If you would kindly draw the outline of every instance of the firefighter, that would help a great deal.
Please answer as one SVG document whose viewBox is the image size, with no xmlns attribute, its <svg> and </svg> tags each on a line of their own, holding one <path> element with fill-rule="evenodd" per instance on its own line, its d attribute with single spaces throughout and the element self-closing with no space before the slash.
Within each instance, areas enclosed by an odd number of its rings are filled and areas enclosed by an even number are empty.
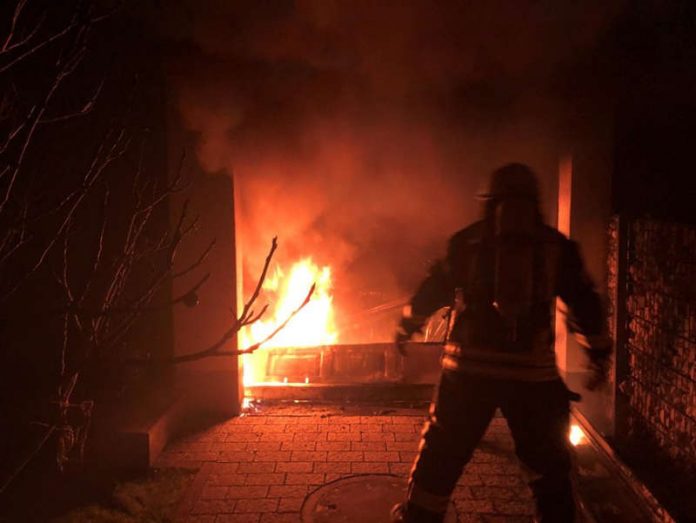
<svg viewBox="0 0 696 523">
<path fill-rule="evenodd" d="M 442 522 L 454 487 L 498 407 L 507 421 L 515 443 L 515 452 L 527 474 L 536 504 L 536 519 L 542 523 L 574 521 L 575 506 L 570 477 L 571 457 L 568 440 L 570 392 L 561 379 L 555 362 L 553 324 L 556 296 L 568 306 L 568 323 L 588 355 L 587 388 L 594 389 L 606 380 L 612 342 L 606 335 L 603 307 L 582 262 L 577 244 L 543 222 L 539 208 L 539 192 L 536 174 L 524 164 L 508 164 L 492 172 L 487 193 L 479 195 L 483 202 L 483 218 L 453 235 L 445 258 L 435 264 L 405 309 L 396 336 L 396 348 L 405 356 L 405 343 L 422 328 L 428 317 L 441 307 L 450 306 L 449 330 L 443 353 L 441 379 L 424 428 L 418 454 L 410 474 L 407 500 L 392 509 L 393 522 Z"/>
</svg>

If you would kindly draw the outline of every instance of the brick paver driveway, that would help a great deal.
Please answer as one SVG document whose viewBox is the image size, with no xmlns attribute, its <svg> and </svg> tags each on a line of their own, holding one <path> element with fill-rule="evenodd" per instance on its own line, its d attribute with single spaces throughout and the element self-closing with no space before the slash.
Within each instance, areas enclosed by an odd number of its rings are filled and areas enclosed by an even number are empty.
<svg viewBox="0 0 696 523">
<path fill-rule="evenodd" d="M 358 474 L 391 473 L 406 478 L 415 455 L 424 419 L 424 409 L 375 410 L 375 415 L 351 415 L 338 408 L 315 407 L 288 408 L 268 408 L 261 414 L 243 415 L 172 443 L 159 458 L 157 466 L 194 467 L 200 469 L 179 510 L 181 521 L 201 523 L 296 523 L 301 521 L 300 511 L 303 500 L 312 490 L 337 479 Z M 533 509 L 530 491 L 524 483 L 512 449 L 512 442 L 504 419 L 496 417 L 458 484 L 453 498 L 460 522 L 530 522 Z"/>
</svg>

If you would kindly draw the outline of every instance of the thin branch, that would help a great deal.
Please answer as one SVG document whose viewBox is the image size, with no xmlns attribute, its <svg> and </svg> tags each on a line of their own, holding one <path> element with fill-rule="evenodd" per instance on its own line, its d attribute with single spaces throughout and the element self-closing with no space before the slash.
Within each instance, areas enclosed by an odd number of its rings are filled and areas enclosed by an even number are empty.
<svg viewBox="0 0 696 523">
<path fill-rule="evenodd" d="M 315 290 L 316 284 L 312 284 L 304 300 L 296 309 L 291 312 L 285 320 L 281 323 L 268 335 L 262 340 L 257 342 L 245 349 L 240 350 L 220 351 L 219 349 L 236 334 L 241 326 L 239 321 L 235 322 L 234 326 L 227 331 L 220 340 L 207 349 L 193 353 L 172 358 L 170 361 L 175 364 L 194 361 L 208 357 L 225 356 L 236 356 L 253 353 L 279 333 L 309 302 Z"/>
<path fill-rule="evenodd" d="M 242 354 L 247 354 L 255 351 L 274 337 L 283 329 L 287 326 L 287 325 L 310 301 L 316 287 L 316 283 L 313 283 L 302 303 L 294 310 L 290 314 L 284 321 L 280 324 L 267 336 L 262 340 L 252 345 L 246 349 L 239 351 Z"/>
<path fill-rule="evenodd" d="M 3 73 L 15 66 L 15 65 L 46 46 L 64 36 L 76 27 L 77 27 L 77 23 L 74 20 L 61 30 L 25 51 L 14 58 L 4 65 L 0 67 L 0 73 Z"/>
<path fill-rule="evenodd" d="M 152 311 L 163 310 L 169 308 L 173 305 L 184 302 L 192 295 L 198 293 L 199 289 L 210 279 L 211 273 L 207 273 L 197 281 L 189 290 L 175 298 L 165 304 L 138 307 L 134 305 L 118 307 L 111 307 L 104 310 L 94 311 L 91 312 L 84 308 L 76 309 L 81 313 L 94 317 L 118 314 L 138 313 Z"/>
<path fill-rule="evenodd" d="M 258 321 L 265 315 L 269 306 L 268 304 L 265 304 L 257 315 L 253 316 L 253 312 L 250 312 L 250 318 L 241 326 L 247 326 L 257 322 Z"/>
<path fill-rule="evenodd" d="M 54 123 L 67 120 L 90 113 L 94 108 L 104 86 L 104 80 L 102 80 L 97 87 L 94 92 L 83 105 L 79 110 L 48 118 L 42 118 L 40 121 L 41 124 L 45 124 Z"/>
<path fill-rule="evenodd" d="M 172 274 L 172 278 L 177 278 L 182 276 L 192 271 L 198 267 L 203 263 L 210 253 L 214 247 L 216 243 L 216 239 L 212 239 L 206 248 L 194 262 L 184 269 L 178 272 Z"/>
<path fill-rule="evenodd" d="M 12 42 L 19 18 L 28 0 L 19 0 L 16 5 L 14 11 L 11 23 L 8 34 L 3 45 L 0 49 L 0 53 L 6 52 L 10 50 L 17 45 L 21 45 L 21 43 L 17 44 L 13 44 Z M 37 28 L 38 26 L 41 24 L 37 24 Z"/>
<path fill-rule="evenodd" d="M 56 430 L 58 427 L 51 425 L 47 430 L 45 434 L 34 449 L 27 456 L 12 473 L 0 487 L 0 494 L 2 494 L 7 488 L 22 472 L 26 467 L 42 449 Z"/>
<path fill-rule="evenodd" d="M 104 192 L 101 209 L 102 213 L 100 230 L 97 242 L 97 248 L 90 272 L 90 276 L 87 278 L 79 297 L 77 301 L 78 304 L 82 303 L 89 292 L 96 278 L 97 273 L 101 264 L 104 248 L 104 240 L 106 231 L 107 217 L 107 211 L 110 194 L 108 187 L 107 187 Z"/>
<path fill-rule="evenodd" d="M 109 165 L 124 153 L 125 149 L 120 146 L 129 141 L 125 134 L 125 130 L 121 128 L 108 149 L 105 144 L 107 139 L 115 132 L 111 128 L 106 134 L 105 140 L 99 146 L 93 156 L 90 166 L 84 174 L 81 187 L 59 204 L 62 206 L 67 204 L 68 208 L 60 219 L 59 223 L 50 238 L 42 248 L 32 263 L 28 264 L 23 276 L 18 278 L 9 289 L 3 289 L 0 301 L 7 299 L 41 266 L 51 250 L 64 232 L 67 225 L 79 208 L 81 204 L 90 192 L 92 187 L 102 175 Z"/>
<path fill-rule="evenodd" d="M 277 237 L 274 237 L 268 254 L 265 260 L 262 271 L 254 291 L 249 299 L 245 304 L 241 316 L 240 314 L 239 323 L 244 324 L 249 318 L 249 312 L 259 295 L 266 278 L 270 263 L 275 252 L 278 246 Z"/>
<path fill-rule="evenodd" d="M 34 105 L 24 116 L 22 122 L 17 125 L 12 131 L 8 133 L 5 140 L 0 148 L 0 154 L 3 154 L 14 140 L 21 132 L 24 129 L 28 122 L 32 121 L 34 112 L 38 107 Z M 8 165 L 0 176 L 1 179 L 9 169 Z"/>
</svg>

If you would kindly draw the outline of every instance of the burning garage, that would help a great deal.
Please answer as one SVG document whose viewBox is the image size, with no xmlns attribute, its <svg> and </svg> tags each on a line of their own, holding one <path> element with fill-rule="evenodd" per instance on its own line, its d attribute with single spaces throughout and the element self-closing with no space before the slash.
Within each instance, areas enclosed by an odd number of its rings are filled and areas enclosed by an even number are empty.
<svg viewBox="0 0 696 523">
<path fill-rule="evenodd" d="M 690 3 L 592 2 L 409 2 L 279 1 L 73 2 L 47 7 L 32 0 L 19 0 L 0 8 L 0 336 L 3 376 L 3 426 L 12 427 L 0 455 L 0 520 L 50 521 L 91 498 L 108 496 L 114 478 L 145 470 L 185 471 L 174 508 L 159 520 L 210 521 L 383 521 L 398 500 L 403 521 L 527 521 L 551 510 L 574 488 L 578 499 L 566 502 L 591 521 L 689 521 L 696 513 L 688 489 L 696 474 L 696 414 L 693 179 L 687 179 L 696 132 L 694 9 Z M 492 365 L 534 368 L 536 379 L 514 381 L 500 399 L 487 382 L 465 382 L 452 411 L 427 414 L 432 395 L 453 385 L 441 375 L 443 362 L 465 375 L 490 363 L 491 355 L 465 352 L 498 343 L 510 349 Z M 548 468 L 530 441 L 554 432 L 545 425 L 561 391 L 562 440 L 545 444 Z M 496 188 L 494 171 L 520 165 L 535 174 L 534 187 Z M 445 444 L 453 428 L 481 443 L 458 454 Z M 526 341 L 546 348 L 544 366 L 519 349 Z M 485 317 L 492 320 L 482 332 L 455 322 Z M 562 384 L 534 394 L 518 381 Z M 489 228 L 477 235 L 463 228 L 483 218 Z M 541 480 L 522 475 L 517 460 L 540 472 Z M 546 363 L 555 380 L 538 379 Z M 445 286 L 448 300 L 433 299 Z"/>
</svg>

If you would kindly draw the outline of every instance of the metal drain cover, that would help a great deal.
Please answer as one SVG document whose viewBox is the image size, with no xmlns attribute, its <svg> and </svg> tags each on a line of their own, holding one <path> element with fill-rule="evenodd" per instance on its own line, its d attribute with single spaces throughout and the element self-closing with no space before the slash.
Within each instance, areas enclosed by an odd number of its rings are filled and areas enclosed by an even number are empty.
<svg viewBox="0 0 696 523">
<path fill-rule="evenodd" d="M 385 474 L 383 475 L 359 475 L 337 480 L 327 484 L 316 490 L 307 497 L 302 507 L 302 521 L 306 523 L 388 523 L 390 511 L 393 506 L 405 499 L 406 491 L 406 482 L 404 478 Z M 446 523 L 456 523 L 456 516 L 451 503 L 446 519 Z"/>
</svg>

